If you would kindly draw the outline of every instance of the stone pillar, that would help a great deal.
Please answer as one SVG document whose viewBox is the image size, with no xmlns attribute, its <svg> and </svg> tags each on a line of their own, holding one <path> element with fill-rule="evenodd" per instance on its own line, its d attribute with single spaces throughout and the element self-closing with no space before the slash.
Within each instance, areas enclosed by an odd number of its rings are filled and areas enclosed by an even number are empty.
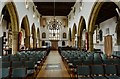
<svg viewBox="0 0 120 79">
<path fill-rule="evenodd" d="M 89 43 L 89 52 L 92 52 L 94 50 L 93 47 L 93 33 L 91 32 L 88 33 L 89 37 L 88 35 L 89 41 L 88 39 Z"/>
<path fill-rule="evenodd" d="M 20 32 L 14 31 L 12 33 L 12 54 L 16 54 L 18 50 L 18 33 Z"/>
<path fill-rule="evenodd" d="M 76 46 L 75 45 L 75 38 L 72 38 L 72 47 Z"/>
<path fill-rule="evenodd" d="M 73 41 L 68 40 L 68 46 L 71 46 L 71 42 Z"/>
<path fill-rule="evenodd" d="M 25 47 L 29 49 L 30 49 L 30 36 L 26 36 L 25 39 Z"/>
<path fill-rule="evenodd" d="M 40 40 L 41 41 L 42 40 L 38 39 L 39 48 L 38 46 L 39 49 L 41 46 Z"/>
<path fill-rule="evenodd" d="M 37 39 L 37 47 L 35 48 L 40 48 L 40 39 Z"/>
<path fill-rule="evenodd" d="M 33 49 L 37 48 L 36 47 L 37 39 L 35 38 L 33 38 Z"/>
<path fill-rule="evenodd" d="M 82 48 L 81 43 L 82 37 L 80 36 L 78 36 L 78 46 L 80 50 L 82 49 L 81 46 Z"/>
</svg>

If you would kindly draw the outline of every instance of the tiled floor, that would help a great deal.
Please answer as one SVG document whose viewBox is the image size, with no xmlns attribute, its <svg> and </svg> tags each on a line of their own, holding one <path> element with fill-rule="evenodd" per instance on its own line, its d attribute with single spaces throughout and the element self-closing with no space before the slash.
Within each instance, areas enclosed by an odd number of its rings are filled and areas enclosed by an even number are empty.
<svg viewBox="0 0 120 79">
<path fill-rule="evenodd" d="M 48 79 L 47 77 L 50 77 L 48 78 L 52 77 L 56 77 L 56 79 L 59 78 L 57 79 L 65 77 L 64 78 L 66 77 L 69 78 L 70 77 L 64 65 L 60 55 L 59 55 L 58 51 L 50 51 L 50 53 L 47 58 L 42 68 L 37 76 L 37 79 L 39 79 L 41 77 L 46 77 Z"/>
</svg>

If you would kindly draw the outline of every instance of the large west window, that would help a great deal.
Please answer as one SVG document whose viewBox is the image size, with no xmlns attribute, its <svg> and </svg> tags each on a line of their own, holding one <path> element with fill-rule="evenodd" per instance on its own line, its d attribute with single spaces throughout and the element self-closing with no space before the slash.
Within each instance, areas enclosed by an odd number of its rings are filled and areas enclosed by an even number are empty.
<svg viewBox="0 0 120 79">
<path fill-rule="evenodd" d="M 62 24 L 60 23 L 62 22 L 58 22 L 55 18 L 53 21 L 49 22 L 48 26 L 49 32 L 49 40 L 60 40 L 60 28 Z"/>
</svg>

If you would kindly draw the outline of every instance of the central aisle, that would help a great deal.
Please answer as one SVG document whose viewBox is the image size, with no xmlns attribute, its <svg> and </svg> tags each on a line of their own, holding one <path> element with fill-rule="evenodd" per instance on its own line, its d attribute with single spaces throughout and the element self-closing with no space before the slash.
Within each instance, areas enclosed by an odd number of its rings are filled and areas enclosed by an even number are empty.
<svg viewBox="0 0 120 79">
<path fill-rule="evenodd" d="M 65 67 L 60 55 L 59 55 L 58 51 L 50 51 L 50 52 L 42 68 L 37 76 L 38 79 L 42 77 L 65 77 L 69 78 L 70 77 Z"/>
</svg>

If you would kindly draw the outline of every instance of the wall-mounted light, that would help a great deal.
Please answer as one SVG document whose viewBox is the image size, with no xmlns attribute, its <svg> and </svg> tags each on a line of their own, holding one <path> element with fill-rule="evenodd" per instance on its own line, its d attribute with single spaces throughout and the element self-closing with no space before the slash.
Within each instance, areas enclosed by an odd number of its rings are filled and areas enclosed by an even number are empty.
<svg viewBox="0 0 120 79">
<path fill-rule="evenodd" d="M 35 11 L 33 14 L 33 18 L 35 18 Z"/>
<path fill-rule="evenodd" d="M 26 0 L 25 3 L 26 9 L 28 9 L 29 8 L 28 1 Z"/>
<path fill-rule="evenodd" d="M 75 34 L 75 37 L 77 37 L 77 34 Z"/>
<path fill-rule="evenodd" d="M 37 8 L 37 6 L 34 7 Z"/>
<path fill-rule="evenodd" d="M 83 29 L 83 32 L 86 32 L 86 29 Z"/>
<path fill-rule="evenodd" d="M 27 10 L 29 7 L 27 3 L 26 6 Z"/>
<path fill-rule="evenodd" d="M 80 12 L 82 10 L 82 6 L 80 6 Z"/>
<path fill-rule="evenodd" d="M 74 10 L 74 7 L 71 7 L 72 10 Z"/>
</svg>

